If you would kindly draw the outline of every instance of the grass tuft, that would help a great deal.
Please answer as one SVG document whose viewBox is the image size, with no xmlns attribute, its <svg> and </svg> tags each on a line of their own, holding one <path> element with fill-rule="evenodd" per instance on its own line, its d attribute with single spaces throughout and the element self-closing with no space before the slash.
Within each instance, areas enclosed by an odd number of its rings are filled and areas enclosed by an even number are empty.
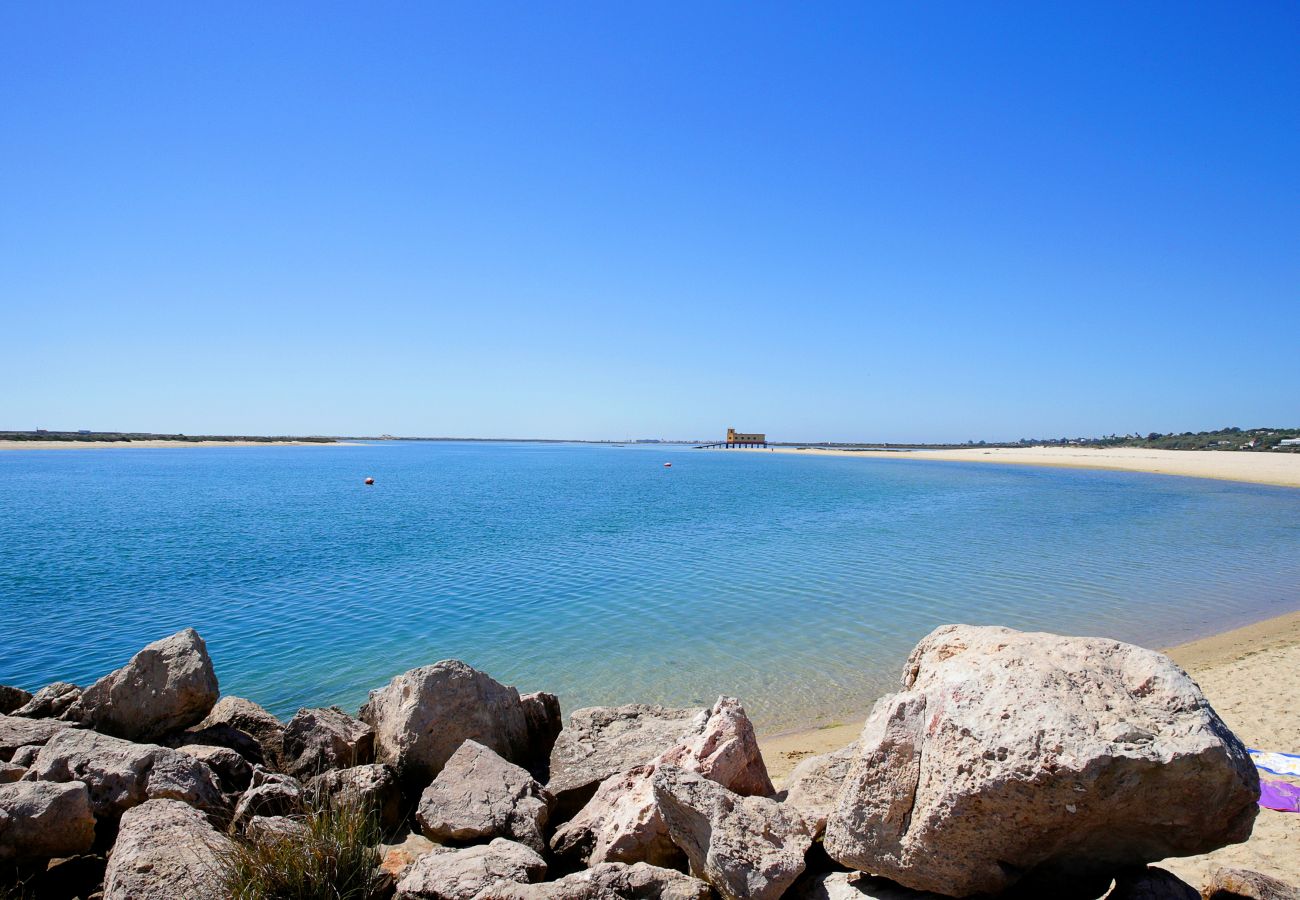
<svg viewBox="0 0 1300 900">
<path fill-rule="evenodd" d="M 226 895 L 233 900 L 372 900 L 380 895 L 384 880 L 378 870 L 379 856 L 377 848 L 382 836 L 377 814 L 352 794 L 345 793 L 332 799 L 317 798 L 307 801 L 301 814 L 294 817 L 304 828 L 294 833 L 233 837 L 231 846 L 221 854 L 222 874 Z"/>
</svg>

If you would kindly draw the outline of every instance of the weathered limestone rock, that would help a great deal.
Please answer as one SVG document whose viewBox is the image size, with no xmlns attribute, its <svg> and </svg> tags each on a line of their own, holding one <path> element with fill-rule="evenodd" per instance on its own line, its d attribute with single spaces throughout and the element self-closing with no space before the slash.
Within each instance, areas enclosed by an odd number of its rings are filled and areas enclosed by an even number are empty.
<svg viewBox="0 0 1300 900">
<path fill-rule="evenodd" d="M 474 900 L 708 900 L 714 895 L 707 883 L 677 871 L 639 863 L 630 866 L 622 863 L 604 863 L 593 868 L 574 873 L 556 881 L 528 884 L 498 882 L 480 892 Z"/>
<path fill-rule="evenodd" d="M 457 850 L 441 848 L 420 856 L 397 885 L 397 900 L 471 900 L 483 890 L 496 882 L 533 883 L 545 876 L 546 863 L 536 852 L 521 844 L 498 838 L 488 844 Z"/>
<path fill-rule="evenodd" d="M 1105 882 L 1113 872 L 1172 856 L 1200 854 L 1248 838 L 1257 811 L 1258 775 L 1245 751 L 1184 672 L 1162 654 L 1108 640 L 1021 633 L 1005 628 L 944 626 L 923 640 L 908 659 L 903 692 L 879 700 L 862 731 L 857 759 L 826 827 L 825 848 L 836 861 L 913 887 L 959 897 L 977 893 L 997 893 L 1029 874 L 1036 884 L 1056 877 L 1078 886 L 1091 878 Z"/>
<path fill-rule="evenodd" d="M 15 782 L 20 780 L 22 776 L 26 771 L 26 767 L 5 762 L 0 762 L 0 784 L 6 784 Z"/>
<path fill-rule="evenodd" d="M 269 772 L 261 767 L 255 767 L 250 786 L 240 798 L 235 807 L 232 821 L 236 828 L 245 828 L 253 817 L 273 817 L 284 816 L 300 812 L 303 804 L 303 790 L 299 781 L 291 776 Z"/>
<path fill-rule="evenodd" d="M 22 861 L 72 856 L 90 851 L 95 836 L 95 821 L 86 787 L 80 783 L 58 784 L 21 782 L 0 785 L 0 861 Z"/>
<path fill-rule="evenodd" d="M 451 757 L 437 777 L 422 793 L 417 812 L 417 819 L 425 835 L 435 840 L 466 842 L 502 837 L 519 842 L 541 853 L 545 847 L 544 830 L 548 814 L 549 794 L 525 769 L 508 762 L 488 748 L 468 739 Z"/>
<path fill-rule="evenodd" d="M 32 694 L 24 690 L 15 687 L 0 685 L 0 715 L 9 715 L 32 700 Z"/>
<path fill-rule="evenodd" d="M 1200 893 L 1181 879 L 1166 870 L 1156 867 L 1150 867 L 1119 873 L 1116 877 L 1114 887 L 1105 895 L 1105 900 L 1200 900 Z"/>
<path fill-rule="evenodd" d="M 0 761 L 12 761 L 19 748 L 33 746 L 38 748 L 48 742 L 50 738 L 68 729 L 68 723 L 50 719 L 32 719 L 20 717 L 0 716 Z"/>
<path fill-rule="evenodd" d="M 403 806 L 401 789 L 395 774 L 389 767 L 381 764 L 370 764 L 328 771 L 312 779 L 307 786 L 308 795 L 326 798 L 337 798 L 350 797 L 360 801 L 377 814 L 382 829 L 387 833 L 403 823 Z"/>
<path fill-rule="evenodd" d="M 1205 900 L 1300 900 L 1300 889 L 1279 880 L 1254 871 L 1222 867 L 1216 871 L 1202 893 Z"/>
<path fill-rule="evenodd" d="M 856 756 L 857 744 L 853 743 L 836 751 L 806 758 L 797 765 L 788 778 L 786 788 L 778 799 L 799 811 L 812 828 L 815 836 L 819 838 L 824 832 L 828 815 L 835 807 L 838 796 Z"/>
<path fill-rule="evenodd" d="M 229 696 L 220 698 L 206 716 L 188 732 L 186 742 L 211 744 L 230 747 L 254 763 L 264 764 L 275 769 L 280 768 L 284 724 L 257 703 L 238 697 Z"/>
<path fill-rule="evenodd" d="M 81 782 L 86 785 L 96 818 L 114 820 L 128 809 L 153 799 L 174 799 L 207 810 L 219 809 L 224 803 L 215 774 L 204 763 L 177 751 L 151 744 L 138 744 L 90 731 L 70 728 L 55 735 L 42 748 L 24 777 L 24 782 Z"/>
<path fill-rule="evenodd" d="M 797 812 L 763 796 L 742 797 L 697 774 L 664 765 L 656 772 L 653 782 L 655 796 L 672 840 L 687 854 L 693 872 L 706 880 L 727 900 L 774 900 L 782 895 L 805 869 L 805 856 L 813 841 L 812 831 Z"/>
<path fill-rule="evenodd" d="M 335 708 L 302 709 L 290 720 L 283 733 L 282 770 L 302 780 L 329 770 L 368 764 L 374 760 L 374 730 L 368 725 Z"/>
<path fill-rule="evenodd" d="M 527 719 L 517 690 L 500 684 L 489 676 L 457 660 L 446 660 L 398 675 L 386 687 L 372 692 L 360 712 L 360 719 L 375 729 L 376 761 L 392 766 L 407 789 L 417 793 L 437 775 L 450 757 L 465 740 L 475 740 L 517 765 L 527 763 L 529 755 Z"/>
<path fill-rule="evenodd" d="M 216 773 L 223 791 L 229 793 L 234 793 L 246 790 L 251 781 L 252 767 L 244 757 L 227 747 L 196 744 L 186 744 L 175 748 L 180 752 L 201 761 Z"/>
<path fill-rule="evenodd" d="M 596 707 L 580 709 L 571 714 L 568 727 L 559 733 L 551 752 L 547 789 L 555 798 L 555 817 L 566 820 L 589 801 L 601 782 L 615 775 L 649 763 L 684 739 L 691 730 L 694 721 L 705 709 L 676 709 L 640 704 L 616 707 Z"/>
<path fill-rule="evenodd" d="M 39 752 L 41 747 L 37 745 L 24 745 L 14 751 L 10 762 L 14 765 L 21 767 L 25 770 L 31 766 Z"/>
<path fill-rule="evenodd" d="M 302 819 L 289 816 L 267 816 L 253 815 L 244 826 L 244 833 L 248 838 L 263 842 L 291 839 L 296 840 L 303 838 L 307 833 L 307 827 Z"/>
<path fill-rule="evenodd" d="M 423 836 L 412 832 L 406 834 L 400 843 L 379 845 L 381 861 L 379 867 L 381 872 L 389 878 L 393 886 L 404 876 L 421 856 L 436 850 L 445 852 L 447 848 L 443 848 Z"/>
<path fill-rule="evenodd" d="M 218 683 L 203 640 L 191 627 L 146 646 L 123 667 L 105 676 L 86 689 L 69 713 L 71 717 L 102 733 L 137 741 L 151 741 L 201 721 L 219 697 Z"/>
<path fill-rule="evenodd" d="M 800 877 L 784 896 L 788 900 L 948 900 L 939 895 L 928 892 L 915 891 L 882 878 L 877 878 L 858 872 L 836 872 L 807 873 Z"/>
<path fill-rule="evenodd" d="M 223 896 L 219 854 L 228 846 L 228 839 L 218 833 L 201 813 L 183 803 L 172 800 L 151 800 L 126 812 L 122 817 L 118 837 L 111 853 L 105 875 L 104 900 L 176 900 L 180 898 L 213 898 Z"/>
<path fill-rule="evenodd" d="M 521 695 L 520 699 L 524 713 L 528 735 L 529 757 L 527 768 L 540 780 L 545 781 L 548 776 L 550 755 L 557 738 L 563 727 L 563 722 L 560 703 L 556 695 L 546 692 L 535 692 Z"/>
<path fill-rule="evenodd" d="M 12 715 L 25 718 L 44 719 L 62 718 L 81 696 L 81 688 L 74 684 L 63 682 L 55 682 L 41 689 L 24 704 L 13 711 Z"/>
<path fill-rule="evenodd" d="M 687 733 L 652 762 L 604 780 L 592 798 L 573 819 L 558 828 L 550 846 L 561 855 L 579 859 L 589 866 L 602 862 L 645 862 L 670 868 L 680 862 L 681 852 L 669 837 L 651 782 L 658 767 L 673 766 L 698 773 L 742 795 L 771 795 L 773 791 L 752 727 L 738 701 L 725 697 L 695 717 Z"/>
</svg>

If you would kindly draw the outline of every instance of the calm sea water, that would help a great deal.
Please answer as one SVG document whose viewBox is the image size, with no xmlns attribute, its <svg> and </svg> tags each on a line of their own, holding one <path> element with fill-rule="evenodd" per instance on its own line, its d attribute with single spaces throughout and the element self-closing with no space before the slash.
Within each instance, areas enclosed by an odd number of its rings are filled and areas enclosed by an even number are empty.
<svg viewBox="0 0 1300 900">
<path fill-rule="evenodd" d="M 762 729 L 813 724 L 856 714 L 893 686 L 910 646 L 939 623 L 966 622 L 1104 635 L 1161 646 L 1300 607 L 1300 491 L 1171 477 L 975 464 L 800 457 L 663 447 L 453 443 L 387 443 L 363 446 L 0 452 L 0 682 L 35 689 L 55 678 L 87 684 L 152 640 L 192 624 L 208 642 L 224 692 L 248 697 L 285 716 L 303 705 L 359 706 L 368 691 L 409 667 L 458 657 L 524 690 L 555 690 L 566 707 L 623 702 L 706 703 L 722 692 L 740 696 Z"/>
</svg>

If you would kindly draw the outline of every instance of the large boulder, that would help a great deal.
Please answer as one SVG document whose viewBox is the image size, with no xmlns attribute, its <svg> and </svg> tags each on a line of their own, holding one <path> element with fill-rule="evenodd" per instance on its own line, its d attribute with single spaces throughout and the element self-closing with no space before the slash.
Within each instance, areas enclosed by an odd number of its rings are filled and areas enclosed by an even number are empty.
<svg viewBox="0 0 1300 900">
<path fill-rule="evenodd" d="M 300 709 L 284 729 L 281 769 L 285 772 L 301 779 L 309 778 L 328 770 L 345 768 L 372 763 L 374 756 L 374 730 L 368 725 L 350 716 L 338 708 Z"/>
<path fill-rule="evenodd" d="M 551 845 L 556 852 L 590 866 L 603 862 L 644 862 L 671 868 L 680 862 L 681 852 L 670 839 L 651 783 L 657 769 L 668 765 L 699 774 L 739 794 L 766 796 L 774 793 L 751 725 L 741 705 L 733 698 L 721 697 L 711 709 L 703 710 L 694 718 L 685 734 L 648 764 L 615 775 L 603 781 L 590 801 L 554 834 Z"/>
<path fill-rule="evenodd" d="M 533 883 L 544 877 L 547 867 L 542 857 L 524 845 L 498 838 L 489 843 L 459 850 L 440 848 L 419 857 L 397 884 L 397 900 L 472 900 L 486 888 L 499 882 Z"/>
<path fill-rule="evenodd" d="M 1149 867 L 1118 873 L 1113 887 L 1103 900 L 1201 900 L 1200 892 L 1168 871 L 1157 867 Z"/>
<path fill-rule="evenodd" d="M 309 781 L 306 787 L 308 796 L 331 800 L 348 799 L 359 801 L 377 817 L 381 828 L 387 834 L 403 823 L 403 800 L 401 790 L 395 774 L 389 767 L 381 764 L 368 764 L 342 769 L 336 769 L 325 772 Z"/>
<path fill-rule="evenodd" d="M 86 786 L 77 782 L 66 784 L 20 782 L 0 785 L 0 861 L 28 861 L 72 856 L 90 851 L 95 837 L 95 820 Z"/>
<path fill-rule="evenodd" d="M 222 790 L 227 793 L 236 793 L 244 790 L 249 786 L 252 775 L 252 765 L 241 755 L 228 747 L 197 744 L 184 744 L 175 749 L 202 762 L 217 774 Z"/>
<path fill-rule="evenodd" d="M 1222 722 L 1187 675 L 1163 654 L 1109 640 L 1030 634 L 994 627 L 942 626 L 912 651 L 904 674 L 904 691 L 878 701 L 862 731 L 857 756 L 826 829 L 825 850 L 840 863 L 918 888 L 957 897 L 1001 891 L 1027 875 L 1036 883 L 1067 882 L 1082 890 L 1093 880 L 1103 889 L 1111 873 L 1169 857 L 1204 853 L 1248 838 L 1257 811 L 1258 775 L 1243 747 Z"/>
<path fill-rule="evenodd" d="M 104 900 L 175 900 L 179 898 L 203 898 L 224 896 L 221 857 L 229 846 L 229 840 L 217 832 L 201 813 L 181 802 L 170 800 L 151 800 L 126 812 L 122 817 L 117 839 L 109 858 L 103 892 Z"/>
<path fill-rule="evenodd" d="M 475 740 L 512 762 L 526 766 L 530 755 L 528 724 L 518 691 L 457 660 L 446 660 L 398 675 L 386 687 L 372 692 L 358 716 L 375 730 L 376 761 L 393 766 L 408 790 L 418 794 L 439 772 L 464 740 Z"/>
<path fill-rule="evenodd" d="M 520 699 L 523 709 L 528 733 L 529 759 L 527 767 L 539 780 L 546 780 L 549 772 L 549 759 L 554 745 L 563 727 L 561 707 L 557 695 L 546 692 L 533 692 L 521 695 Z"/>
<path fill-rule="evenodd" d="M 616 707 L 595 707 L 580 709 L 570 715 L 568 727 L 560 732 L 551 751 L 547 788 L 556 800 L 555 816 L 559 819 L 567 819 L 589 801 L 599 785 L 612 776 L 649 763 L 684 739 L 699 716 L 708 710 L 698 708 L 674 709 L 655 705 L 632 704 Z"/>
<path fill-rule="evenodd" d="M 714 894 L 706 882 L 677 871 L 645 864 L 603 863 L 592 868 L 573 873 L 553 882 L 522 884 L 511 882 L 496 882 L 476 895 L 475 900 L 710 900 Z"/>
<path fill-rule="evenodd" d="M 105 676 L 84 691 L 68 715 L 102 733 L 137 741 L 151 741 L 201 721 L 219 697 L 218 683 L 204 643 L 196 631 L 188 628 L 150 644 L 140 651 L 123 667 Z"/>
<path fill-rule="evenodd" d="M 9 715 L 32 700 L 33 695 L 26 691 L 16 687 L 0 685 L 0 715 Z"/>
<path fill-rule="evenodd" d="M 778 798 L 800 812 L 813 829 L 816 837 L 820 837 L 824 831 L 828 815 L 835 808 L 838 796 L 856 757 L 858 744 L 854 743 L 835 751 L 806 758 L 797 765 L 787 778 L 785 789 Z"/>
<path fill-rule="evenodd" d="M 711 884 L 725 900 L 777 900 L 805 869 L 805 857 L 814 837 L 799 813 L 769 798 L 758 796 L 743 797 L 700 775 L 669 766 L 660 767 L 653 778 L 654 793 L 672 841 L 685 852 L 693 872 Z"/>
<path fill-rule="evenodd" d="M 68 723 L 51 719 L 32 719 L 21 717 L 0 715 L 0 761 L 12 761 L 19 748 L 44 746 L 52 737 L 72 727 Z"/>
<path fill-rule="evenodd" d="M 280 817 L 301 813 L 304 805 L 304 792 L 301 783 L 291 776 L 270 772 L 259 766 L 253 769 L 250 786 L 240 797 L 233 812 L 232 823 L 237 829 L 246 828 L 254 817 Z"/>
<path fill-rule="evenodd" d="M 25 718 L 42 719 L 64 718 L 80 698 L 82 691 L 80 687 L 72 683 L 57 681 L 40 689 L 24 704 L 13 710 L 12 715 Z"/>
<path fill-rule="evenodd" d="M 218 810 L 224 805 L 216 774 L 200 761 L 178 751 L 154 745 L 138 744 L 86 730 L 67 729 L 52 737 L 40 750 L 24 778 L 24 782 L 83 782 L 88 789 L 91 804 L 97 818 L 115 820 L 128 809 L 152 799 L 175 799 L 205 810 Z"/>
<path fill-rule="evenodd" d="M 439 774 L 420 796 L 417 819 L 425 835 L 434 840 L 468 842 L 501 837 L 519 842 L 539 852 L 545 849 L 544 831 L 548 815 L 549 794 L 525 769 L 508 762 L 488 748 L 468 739 L 452 756 Z"/>
<path fill-rule="evenodd" d="M 196 743 L 229 747 L 242 755 L 251 762 L 266 765 L 274 769 L 280 769 L 282 744 L 285 727 L 281 721 L 258 704 L 240 697 L 228 696 L 220 698 L 205 717 L 193 727 L 177 736 L 177 743 Z"/>
</svg>

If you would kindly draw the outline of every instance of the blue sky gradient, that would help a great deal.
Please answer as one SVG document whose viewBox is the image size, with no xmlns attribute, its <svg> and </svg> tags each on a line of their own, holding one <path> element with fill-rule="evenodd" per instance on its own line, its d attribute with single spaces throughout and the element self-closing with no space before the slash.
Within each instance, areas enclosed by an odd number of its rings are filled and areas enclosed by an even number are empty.
<svg viewBox="0 0 1300 900">
<path fill-rule="evenodd" d="M 717 436 L 728 424 L 792 440 L 963 440 L 1300 423 L 1300 6 L 1294 3 L 382 4 L 5 4 L 0 10 L 0 298 L 5 326 L 0 371 L 0 428 L 80 428 L 223 433 L 346 433 L 604 438 Z"/>
</svg>

